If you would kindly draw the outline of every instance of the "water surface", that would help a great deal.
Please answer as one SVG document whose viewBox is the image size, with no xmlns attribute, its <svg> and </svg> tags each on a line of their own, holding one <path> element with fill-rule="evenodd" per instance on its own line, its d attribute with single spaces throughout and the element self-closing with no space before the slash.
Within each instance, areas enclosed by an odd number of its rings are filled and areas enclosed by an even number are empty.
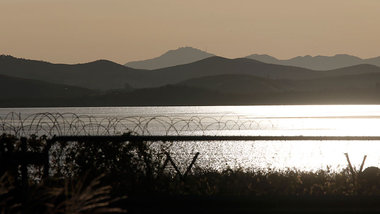
<svg viewBox="0 0 380 214">
<path fill-rule="evenodd" d="M 331 136 L 380 136 L 380 105 L 300 105 L 298 106 L 200 106 L 178 107 L 122 107 L 60 108 L 6 108 L 0 109 L 1 122 L 9 127 L 25 126 L 24 135 L 36 132 L 46 134 L 121 134 L 127 132 L 132 132 L 137 134 L 174 135 L 251 135 L 278 136 L 288 135 Z M 341 169 L 346 167 L 346 160 L 343 153 L 349 153 L 352 163 L 358 166 L 364 155 L 368 155 L 366 166 L 372 165 L 380 166 L 379 142 L 375 141 L 308 141 L 286 142 L 282 141 L 270 142 L 257 142 L 192 142 L 174 143 L 171 149 L 179 156 L 175 157 L 182 161 L 190 160 L 193 154 L 197 152 L 201 153 L 198 166 L 215 168 L 236 167 L 263 169 L 281 169 L 294 168 L 302 170 L 312 170 L 325 169 L 329 166 L 333 169 Z M 28 127 L 28 124 L 36 124 L 37 122 L 41 124 Z M 54 129 L 43 128 L 54 126 Z M 35 117 L 39 113 L 46 113 Z M 57 120 L 57 113 L 60 115 Z M 3 125 L 3 130 L 7 128 Z"/>
</svg>

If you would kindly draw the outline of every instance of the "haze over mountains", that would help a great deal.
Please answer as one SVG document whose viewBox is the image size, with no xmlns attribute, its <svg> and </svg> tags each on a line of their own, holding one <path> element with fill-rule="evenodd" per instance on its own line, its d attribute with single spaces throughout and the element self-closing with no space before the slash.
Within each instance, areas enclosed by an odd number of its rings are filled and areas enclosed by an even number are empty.
<svg viewBox="0 0 380 214">
<path fill-rule="evenodd" d="M 189 64 L 175 66 L 151 71 L 146 77 L 148 85 L 143 85 L 143 87 L 157 87 L 169 84 L 175 84 L 183 81 L 189 79 L 210 76 L 224 75 L 228 74 L 237 75 L 250 75 L 270 79 L 284 79 L 297 80 L 318 78 L 366 73 L 380 72 L 380 68 L 372 65 L 360 65 L 327 71 L 315 71 L 298 67 L 269 64 L 246 58 L 230 59 L 219 57 L 212 57 Z"/>
<path fill-rule="evenodd" d="M 362 64 L 368 64 L 380 66 L 380 56 L 372 58 L 364 59 L 355 56 L 344 54 L 337 54 L 333 56 L 312 56 L 308 55 L 304 56 L 299 56 L 289 59 L 281 60 L 269 55 L 263 54 L 253 54 L 242 58 L 247 58 L 252 59 L 266 63 L 272 64 L 285 65 L 305 68 L 313 70 L 330 70 Z M 153 59 L 131 62 L 124 64 L 128 67 L 140 69 L 147 69 L 152 70 L 195 62 L 216 55 L 191 47 L 185 47 L 183 48 L 179 48 L 175 50 L 170 50 L 162 55 Z"/>
<path fill-rule="evenodd" d="M 380 66 L 380 57 L 371 58 L 367 59 L 362 59 L 358 57 L 350 55 L 344 54 L 339 54 L 332 56 L 310 56 L 308 55 L 304 56 L 300 56 L 285 60 L 280 60 L 274 57 L 267 55 L 252 54 L 246 57 L 247 58 L 254 59 L 262 62 L 274 64 L 294 66 L 306 68 L 314 70 L 328 70 L 341 68 L 355 65 L 364 64 L 369 64 L 373 65 Z"/>
<path fill-rule="evenodd" d="M 64 64 L 56 64 L 40 61 L 23 59 L 1 55 L 0 60 L 0 79 L 1 89 L 0 106 L 4 107 L 25 106 L 96 106 L 145 105 L 217 105 L 256 104 L 317 104 L 330 103 L 334 104 L 345 103 L 380 103 L 380 67 L 368 64 L 361 64 L 323 71 L 319 71 L 295 66 L 273 64 L 274 58 L 264 55 L 255 55 L 258 60 L 246 58 L 229 59 L 221 57 L 212 56 L 193 62 L 152 70 L 136 69 L 105 60 L 99 60 L 87 63 L 70 65 Z M 182 53 L 188 51 L 193 52 L 195 49 L 181 48 L 176 51 L 171 51 L 169 55 L 175 56 L 178 50 Z M 351 61 L 340 60 L 344 64 L 358 62 L 356 57 Z M 347 59 L 347 55 L 335 57 Z M 273 60 L 269 63 L 261 62 L 266 60 Z M 306 57 L 302 57 L 297 60 L 302 61 Z M 311 57 L 310 65 L 315 58 Z"/>
</svg>

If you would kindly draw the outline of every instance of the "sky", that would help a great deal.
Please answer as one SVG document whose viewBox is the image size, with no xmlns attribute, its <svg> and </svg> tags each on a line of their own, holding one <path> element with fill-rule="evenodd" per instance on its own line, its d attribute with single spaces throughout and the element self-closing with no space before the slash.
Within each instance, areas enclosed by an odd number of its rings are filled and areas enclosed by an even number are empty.
<svg viewBox="0 0 380 214">
<path fill-rule="evenodd" d="M 365 58 L 380 56 L 380 0 L 374 0 L 178 0 L 0 0 L 0 54 L 7 54 L 23 58 L 36 59 L 59 63 L 79 63 L 102 59 L 106 59 L 123 64 L 130 61 L 152 58 L 158 56 L 171 49 L 189 46 L 230 58 L 243 57 L 252 54 L 268 54 L 281 59 L 285 59 L 301 55 L 332 55 L 345 53 Z"/>
</svg>

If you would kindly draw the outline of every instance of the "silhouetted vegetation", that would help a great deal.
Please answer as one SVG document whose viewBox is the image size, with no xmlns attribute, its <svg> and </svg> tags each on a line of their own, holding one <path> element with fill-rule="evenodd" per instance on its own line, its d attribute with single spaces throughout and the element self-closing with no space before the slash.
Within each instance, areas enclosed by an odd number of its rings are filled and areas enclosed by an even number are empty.
<svg viewBox="0 0 380 214">
<path fill-rule="evenodd" d="M 372 200 L 380 195 L 380 182 L 377 168 L 355 171 L 350 167 L 340 172 L 334 172 L 327 170 L 322 170 L 314 172 L 306 172 L 294 170 L 277 171 L 269 170 L 261 171 L 241 169 L 225 169 L 221 171 L 196 167 L 191 169 L 189 175 L 179 174 L 167 160 L 169 154 L 165 151 L 170 144 L 163 143 L 161 147 L 153 147 L 147 142 L 85 142 L 57 143 L 53 144 L 50 150 L 50 168 L 49 177 L 43 179 L 42 174 L 43 169 L 38 165 L 29 165 L 28 170 L 29 175 L 26 187 L 22 180 L 22 176 L 20 166 L 10 166 L 12 154 L 20 151 L 21 143 L 20 139 L 9 135 L 1 135 L 0 140 L 1 175 L 0 182 L 0 201 L 1 213 L 99 213 L 122 212 L 126 210 L 133 213 L 171 209 L 174 207 L 186 209 L 187 203 L 201 204 L 210 210 L 220 210 L 226 203 L 230 206 L 236 206 L 240 203 L 252 210 L 268 210 L 262 205 L 269 206 L 276 200 L 280 200 L 277 205 L 282 209 L 299 208 L 307 204 L 309 200 L 326 205 L 323 201 L 328 199 L 328 203 L 342 203 L 349 206 L 351 202 L 355 203 L 364 198 L 369 196 L 373 199 L 366 201 L 373 207 Z M 45 137 L 39 137 L 33 136 L 27 139 L 27 151 L 41 152 L 48 141 Z M 168 200 L 178 201 L 177 205 L 169 203 Z M 179 168 L 183 167 L 180 163 L 176 163 Z M 215 208 L 216 200 L 219 208 Z"/>
</svg>

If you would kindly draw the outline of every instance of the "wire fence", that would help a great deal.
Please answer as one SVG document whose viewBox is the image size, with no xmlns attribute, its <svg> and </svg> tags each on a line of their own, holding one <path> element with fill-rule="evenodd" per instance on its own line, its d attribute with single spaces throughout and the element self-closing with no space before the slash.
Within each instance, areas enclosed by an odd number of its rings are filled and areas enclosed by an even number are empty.
<svg viewBox="0 0 380 214">
<path fill-rule="evenodd" d="M 109 136 L 129 133 L 137 135 L 195 135 L 214 134 L 219 131 L 242 130 L 259 130 L 263 127 L 274 127 L 269 121 L 260 121 L 238 117 L 227 117 L 223 116 L 217 117 L 203 117 L 199 116 L 183 117 L 153 116 L 99 117 L 87 115 L 80 115 L 73 113 L 39 113 L 27 115 L 22 115 L 21 113 L 11 112 L 0 117 L 0 132 L 21 137 L 33 135 L 43 136 L 44 135 L 49 137 L 58 136 L 97 135 L 105 135 Z"/>
<path fill-rule="evenodd" d="M 247 135 L 229 135 L 231 130 L 243 131 L 248 130 L 252 131 L 279 128 L 268 120 L 256 120 L 249 118 L 225 116 L 218 117 L 198 116 L 183 117 L 149 116 L 107 117 L 83 115 L 72 113 L 48 113 L 26 114 L 12 112 L 0 116 L 0 132 L 16 137 L 47 136 L 43 139 L 65 139 L 58 136 L 66 137 L 63 144 L 53 144 L 48 154 L 58 157 L 52 161 L 63 168 L 68 166 L 61 158 L 70 151 L 76 148 L 77 143 L 91 141 L 105 143 L 113 141 L 128 145 L 128 142 L 146 142 L 148 147 L 158 154 L 170 154 L 173 160 L 185 164 L 178 164 L 179 168 L 188 166 L 195 154 L 200 153 L 198 160 L 195 164 L 201 167 L 210 167 L 214 169 L 222 169 L 226 166 L 233 168 L 243 166 L 261 168 L 259 169 L 274 168 L 295 167 L 300 168 L 312 165 L 311 169 L 317 169 L 327 165 L 339 168 L 339 164 L 345 162 L 335 157 L 343 157 L 343 153 L 357 154 L 361 158 L 362 154 L 370 156 L 369 163 L 378 164 L 380 160 L 376 154 L 377 148 L 376 142 L 380 141 L 380 136 L 283 136 L 257 135 L 254 131 Z M 26 150 L 39 152 L 43 151 L 45 143 L 41 140 L 42 144 Z M 319 160 L 311 163 L 305 162 L 313 159 Z M 279 141 L 288 143 L 274 143 Z M 329 141 L 329 145 L 322 143 Z M 114 144 L 107 144 L 108 148 Z"/>
</svg>

